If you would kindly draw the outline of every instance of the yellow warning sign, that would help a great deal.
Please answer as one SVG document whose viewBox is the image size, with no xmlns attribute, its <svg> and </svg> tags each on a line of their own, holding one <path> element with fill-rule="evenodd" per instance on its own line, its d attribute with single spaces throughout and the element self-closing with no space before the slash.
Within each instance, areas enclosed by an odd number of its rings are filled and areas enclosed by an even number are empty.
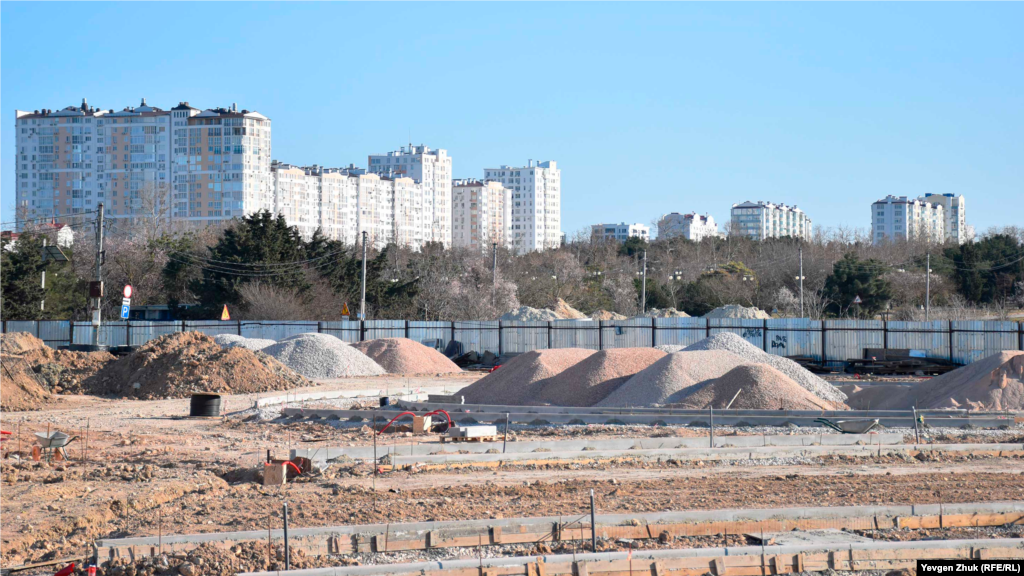
<svg viewBox="0 0 1024 576">
<path fill-rule="evenodd" d="M 224 305 L 224 307 L 220 318 L 222 321 L 231 319 L 229 313 L 227 305 Z"/>
<path fill-rule="evenodd" d="M 350 311 L 347 303 L 346 301 L 343 305 L 342 311 L 341 312 L 342 316 L 348 316 L 350 315 Z"/>
</svg>

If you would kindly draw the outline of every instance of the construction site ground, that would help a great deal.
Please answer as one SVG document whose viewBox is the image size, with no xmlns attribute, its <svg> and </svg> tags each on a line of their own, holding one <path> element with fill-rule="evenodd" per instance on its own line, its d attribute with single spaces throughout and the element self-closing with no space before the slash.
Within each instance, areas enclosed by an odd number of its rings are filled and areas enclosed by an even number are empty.
<svg viewBox="0 0 1024 576">
<path fill-rule="evenodd" d="M 876 504 L 925 504 L 1024 500 L 1024 458 L 947 454 L 918 459 L 889 456 L 859 458 L 839 456 L 727 462 L 680 462 L 625 459 L 588 465 L 571 462 L 438 471 L 400 470 L 375 477 L 370 462 L 340 462 L 280 487 L 264 487 L 257 479 L 267 454 L 284 459 L 292 447 L 372 445 L 373 435 L 367 426 L 273 419 L 252 408 L 256 395 L 223 396 L 222 418 L 187 418 L 189 399 L 135 401 L 66 396 L 47 410 L 3 414 L 3 429 L 15 431 L 3 448 L 23 458 L 0 460 L 3 568 L 91 554 L 95 539 L 279 528 L 282 503 L 289 503 L 292 527 L 419 521 L 581 515 L 589 511 L 589 490 L 594 489 L 598 513 L 611 513 Z M 583 435 L 598 438 L 706 435 L 708 430 L 696 428 L 623 426 L 569 426 L 561 427 L 516 427 L 510 441 L 554 439 Z M 281 568 L 277 553 L 268 562 L 265 550 L 239 545 L 229 554 L 207 545 L 189 554 L 201 575 Z M 477 373 L 450 377 L 373 377 L 325 382 L 315 390 L 403 390 L 451 386 L 451 393 L 480 377 Z M 29 456 L 35 433 L 50 429 L 82 437 L 68 446 L 69 462 L 32 462 Z M 926 430 L 924 442 L 1019 442 L 1024 432 L 1019 426 L 1006 430 Z M 886 532 L 861 536 L 886 539 L 941 537 L 1021 537 L 1016 527 Z M 303 567 L 434 558 L 418 552 L 339 558 L 316 557 L 297 551 L 291 566 Z M 726 543 L 724 535 L 647 543 L 642 546 L 720 546 Z M 719 429 L 718 434 L 741 434 L 822 432 L 814 429 Z M 451 557 L 538 552 L 531 549 L 446 551 Z M 400 432 L 377 437 L 381 444 L 402 444 L 423 439 Z M 111 576 L 135 576 L 135 569 L 109 567 Z M 607 541 L 600 546 L 615 550 L 631 544 Z M 22 573 L 54 573 L 46 567 Z"/>
</svg>

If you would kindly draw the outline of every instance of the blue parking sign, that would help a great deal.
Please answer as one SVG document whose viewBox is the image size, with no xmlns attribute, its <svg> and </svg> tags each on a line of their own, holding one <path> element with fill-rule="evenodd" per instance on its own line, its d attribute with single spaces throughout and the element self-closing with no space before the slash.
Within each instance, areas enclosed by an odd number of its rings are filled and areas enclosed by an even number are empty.
<svg viewBox="0 0 1024 576">
<path fill-rule="evenodd" d="M 121 309 L 121 318 L 124 319 L 128 319 L 129 315 L 129 306 L 122 306 Z"/>
</svg>

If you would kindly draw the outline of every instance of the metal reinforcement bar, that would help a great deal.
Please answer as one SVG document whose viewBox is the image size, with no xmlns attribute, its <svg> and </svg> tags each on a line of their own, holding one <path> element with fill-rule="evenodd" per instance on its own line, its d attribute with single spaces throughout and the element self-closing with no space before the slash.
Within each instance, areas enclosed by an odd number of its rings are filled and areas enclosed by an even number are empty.
<svg viewBox="0 0 1024 576">
<path fill-rule="evenodd" d="M 972 539 L 899 542 L 873 542 L 861 543 L 648 550 L 640 551 L 550 555 L 458 560 L 296 570 L 281 572 L 263 572 L 243 573 L 239 576 L 359 576 L 413 574 L 425 576 L 635 576 L 700 576 L 707 573 L 716 576 L 758 576 L 832 570 L 839 571 L 914 569 L 918 559 L 1009 559 L 1024 558 L 1024 542 L 1018 539 Z"/>
<path fill-rule="evenodd" d="M 671 512 L 601 515 L 596 516 L 599 537 L 640 539 L 657 538 L 665 531 L 670 536 L 699 536 L 725 533 L 768 532 L 820 529 L 877 529 L 999 526 L 1007 524 L 1024 524 L 1024 502 L 998 502 L 936 505 L 817 507 Z M 289 529 L 290 541 L 312 553 L 333 554 L 394 551 L 487 545 L 547 543 L 590 539 L 589 513 L 576 516 L 569 516 L 357 525 Z M 266 530 L 99 540 L 96 544 L 99 559 L 155 554 L 155 547 L 162 544 L 164 550 L 179 551 L 192 549 L 204 543 L 230 543 L 242 541 L 265 541 L 269 534 Z M 270 535 L 275 540 L 283 537 L 283 530 L 271 530 Z"/>
<path fill-rule="evenodd" d="M 709 443 L 707 437 L 634 438 L 601 440 L 592 439 L 502 442 L 463 442 L 456 444 L 445 444 L 430 442 L 397 446 L 391 453 L 404 456 L 453 454 L 461 452 L 484 453 L 495 450 L 506 453 L 533 453 L 539 451 L 562 452 L 581 452 L 607 450 L 639 450 L 697 448 L 706 448 Z M 867 434 L 845 434 L 827 433 L 821 434 L 727 436 L 716 436 L 713 441 L 716 447 L 811 446 L 816 445 L 840 446 L 857 445 L 888 445 L 903 443 L 903 434 L 893 433 Z M 356 459 L 373 459 L 374 451 L 372 446 L 360 447 L 340 447 L 291 450 L 291 457 L 301 456 L 319 462 L 345 457 Z"/>
<path fill-rule="evenodd" d="M 575 413 L 538 413 L 524 412 L 525 407 L 515 407 L 521 412 L 474 412 L 452 413 L 452 419 L 458 424 L 504 424 L 507 415 L 511 423 L 530 425 L 615 424 L 707 426 L 710 419 L 707 411 L 697 411 L 690 413 L 639 413 L 635 414 Z M 784 411 L 769 411 L 756 415 L 733 415 L 728 412 L 715 410 L 714 420 L 716 425 L 731 426 L 755 426 L 760 425 L 783 426 L 792 424 L 803 427 L 822 427 L 815 420 L 822 417 L 831 418 L 847 418 L 843 412 L 826 411 L 816 412 L 811 415 L 790 415 Z M 367 422 L 373 415 L 368 410 L 357 410 L 298 408 L 282 408 L 282 415 L 287 418 L 357 422 Z M 1011 416 L 955 416 L 946 418 L 934 416 L 924 418 L 929 426 L 958 428 L 968 426 L 976 428 L 996 428 L 1013 426 L 1016 420 Z M 914 427 L 914 418 L 911 411 L 903 415 L 876 418 L 883 427 Z"/>
</svg>

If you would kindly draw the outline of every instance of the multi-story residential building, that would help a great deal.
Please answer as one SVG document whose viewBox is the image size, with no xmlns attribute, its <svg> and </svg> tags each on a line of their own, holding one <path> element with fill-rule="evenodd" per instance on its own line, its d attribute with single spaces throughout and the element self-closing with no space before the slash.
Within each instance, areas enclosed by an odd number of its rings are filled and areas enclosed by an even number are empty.
<svg viewBox="0 0 1024 576">
<path fill-rule="evenodd" d="M 447 246 L 451 244 L 452 160 L 446 150 L 440 149 L 433 150 L 423 145 L 411 146 L 382 155 L 370 155 L 368 159 L 369 172 L 386 176 L 407 177 L 422 185 L 422 217 L 429 226 L 426 241 L 440 242 Z"/>
<path fill-rule="evenodd" d="M 649 242 L 649 234 L 650 228 L 645 225 L 637 223 L 631 224 L 623 223 L 613 224 L 596 224 L 591 226 L 591 239 L 599 241 L 608 240 L 614 240 L 620 242 L 624 242 L 631 237 L 637 237 Z"/>
<path fill-rule="evenodd" d="M 87 102 L 60 110 L 16 111 L 16 133 L 17 173 L 16 204 L 19 218 L 53 217 L 66 221 L 83 212 L 91 212 L 100 201 L 105 204 L 107 216 L 113 219 L 141 217 L 193 221 L 223 220 L 274 207 L 273 189 L 270 171 L 270 120 L 259 113 L 221 108 L 201 111 L 184 103 L 168 111 L 148 105 L 143 98 L 142 105 L 117 111 L 91 108 Z"/>
<path fill-rule="evenodd" d="M 508 226 L 509 234 L 508 241 L 511 247 L 518 253 L 557 248 L 561 243 L 562 234 L 560 220 L 560 172 L 555 161 L 536 162 L 529 160 L 526 167 L 513 167 L 504 165 L 499 168 L 485 169 L 485 180 L 493 180 L 501 182 L 510 192 L 510 205 Z"/>
<path fill-rule="evenodd" d="M 966 224 L 966 216 L 965 199 L 963 195 L 945 194 L 928 194 L 917 198 L 922 201 L 940 205 L 943 207 L 945 239 L 954 241 L 960 244 L 973 240 L 973 230 Z"/>
<path fill-rule="evenodd" d="M 296 227 L 304 238 L 309 239 L 321 224 L 321 176 L 315 167 L 302 167 L 273 161 L 271 165 L 274 195 L 274 212 L 284 215 L 289 225 Z"/>
<path fill-rule="evenodd" d="M 759 201 L 755 202 L 746 201 L 739 204 L 733 204 L 731 211 L 731 229 L 730 233 L 745 236 L 755 240 L 762 240 L 768 238 L 788 237 L 801 238 L 810 241 L 812 233 L 812 226 L 811 219 L 801 210 L 796 206 Z"/>
<path fill-rule="evenodd" d="M 692 241 L 699 242 L 702 238 L 720 236 L 715 219 L 707 214 L 702 216 L 695 213 L 688 214 L 672 213 L 663 215 L 658 224 L 658 239 L 666 239 L 680 236 Z"/>
<path fill-rule="evenodd" d="M 511 193 L 499 181 L 483 181 L 471 179 L 453 181 L 452 224 L 452 246 L 482 251 L 490 250 L 493 243 L 503 247 L 508 246 L 507 223 L 511 212 L 510 199 Z"/>
<path fill-rule="evenodd" d="M 880 243 L 886 240 L 922 240 L 932 242 L 942 242 L 946 235 L 944 229 L 946 220 L 943 205 L 911 198 L 905 196 L 899 197 L 889 195 L 885 198 L 872 203 L 872 238 L 874 243 Z"/>
</svg>

